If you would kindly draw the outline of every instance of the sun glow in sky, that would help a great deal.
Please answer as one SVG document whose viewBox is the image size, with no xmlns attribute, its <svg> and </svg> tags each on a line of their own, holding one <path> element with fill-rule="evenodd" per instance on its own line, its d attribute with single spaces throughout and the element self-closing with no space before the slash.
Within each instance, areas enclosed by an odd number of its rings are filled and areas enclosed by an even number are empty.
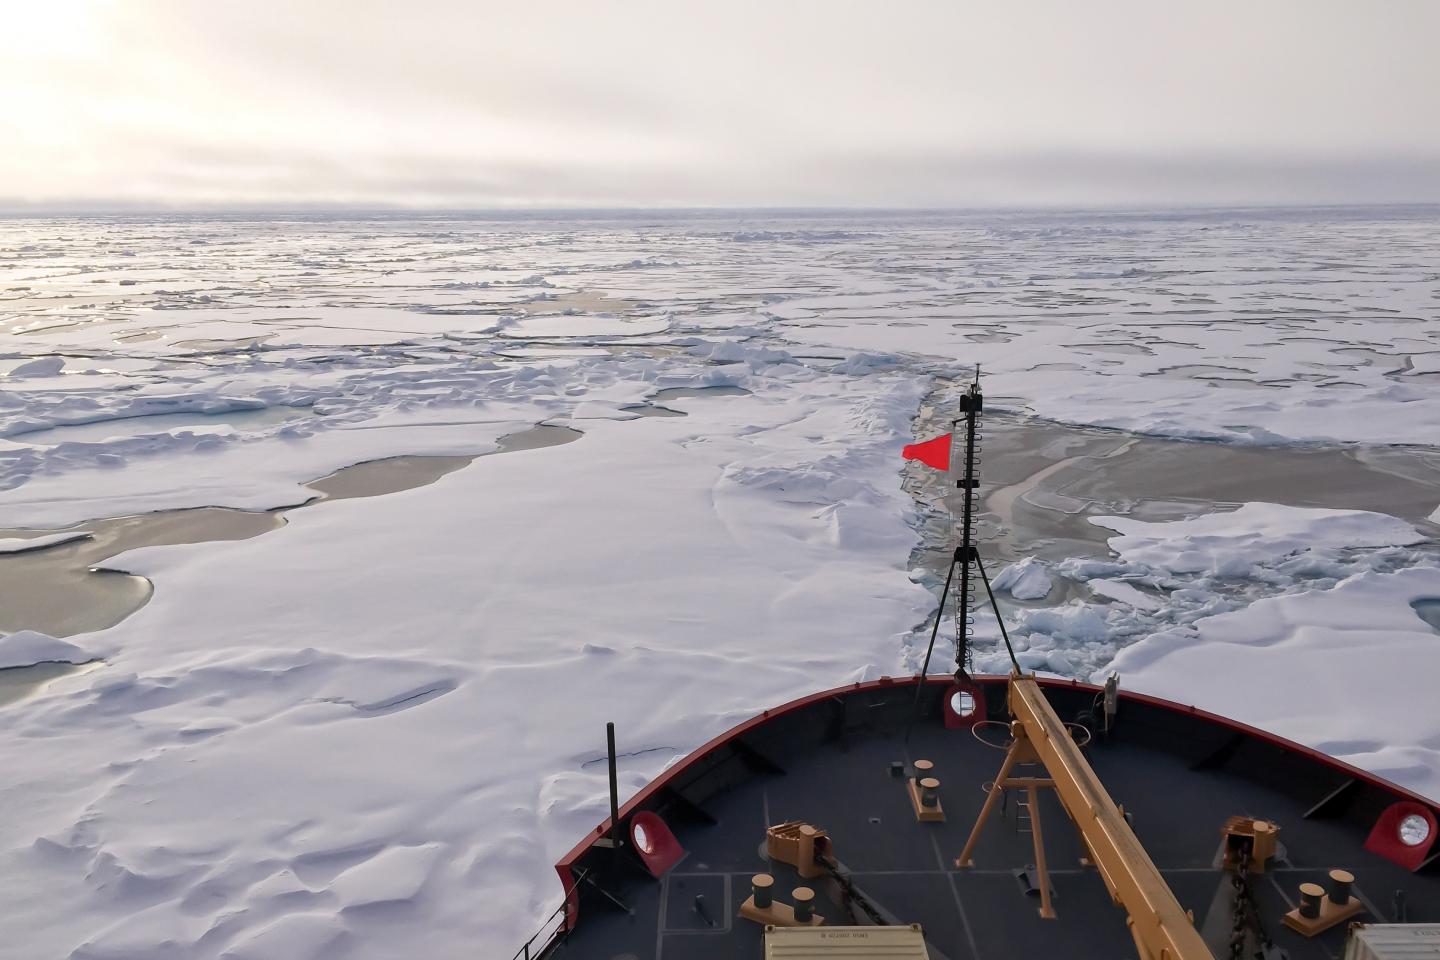
<svg viewBox="0 0 1440 960">
<path fill-rule="evenodd" d="M 445 207 L 726 205 L 937 206 L 1440 201 L 1440 56 L 1440 4 L 1424 0 L 1340 3 L 1333 0 L 981 3 L 964 0 L 725 2 L 555 0 L 525 4 L 447 0 L 0 0 L 0 207 L 324 205 Z"/>
</svg>

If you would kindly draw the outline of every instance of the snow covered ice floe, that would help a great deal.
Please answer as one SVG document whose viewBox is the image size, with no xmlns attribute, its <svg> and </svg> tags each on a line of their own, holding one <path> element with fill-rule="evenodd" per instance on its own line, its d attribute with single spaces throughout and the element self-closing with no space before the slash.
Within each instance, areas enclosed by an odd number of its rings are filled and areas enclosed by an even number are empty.
<svg viewBox="0 0 1440 960">
<path fill-rule="evenodd" d="M 1109 542 L 1119 561 L 1072 560 L 1058 564 L 1059 573 L 1087 583 L 1093 592 L 1124 601 L 1124 609 L 1073 602 L 1056 610 L 1022 610 L 1017 630 L 1034 666 L 1054 669 L 1049 660 L 1056 651 L 1078 669 L 1091 665 L 1095 682 L 1118 670 L 1128 688 L 1178 700 L 1290 737 L 1431 796 L 1440 796 L 1440 720 L 1424 680 L 1440 671 L 1440 644 L 1432 627 L 1419 616 L 1411 602 L 1440 594 L 1440 572 L 1431 553 L 1403 549 L 1427 539 L 1407 523 L 1382 514 L 1251 503 L 1229 512 L 1212 512 L 1185 520 L 1150 523 L 1115 517 L 1094 518 L 1094 522 L 1121 532 Z"/>
<path fill-rule="evenodd" d="M 402 455 L 473 455 L 490 451 L 496 438 L 548 418 L 564 418 L 640 402 L 660 377 L 655 361 L 640 358 L 603 363 L 579 358 L 496 364 L 487 360 L 450 361 L 442 367 L 398 364 L 384 370 L 324 369 L 308 387 L 276 385 L 275 400 L 311 402 L 317 416 L 272 422 L 260 430 L 197 434 L 186 432 L 116 438 L 102 443 L 67 443 L 0 456 L 0 526 L 55 527 L 95 517 L 209 505 L 259 510 L 297 504 L 315 495 L 303 483 L 360 461 Z M 691 370 L 686 382 L 728 381 L 725 375 Z M 212 407 L 234 408 L 211 395 Z M 256 376 L 273 381 L 277 375 L 263 370 Z M 193 404 L 206 399 L 206 393 L 197 389 Z"/>
<path fill-rule="evenodd" d="M 1117 531 L 1121 536 L 1110 538 L 1109 545 L 1127 563 L 1140 564 L 1177 573 L 1193 573 L 1224 577 L 1244 577 L 1259 567 L 1302 552 L 1329 552 L 1348 547 L 1408 546 L 1428 539 L 1410 524 L 1398 518 L 1367 511 L 1305 508 L 1266 503 L 1245 503 L 1233 512 L 1212 512 L 1183 521 L 1148 522 L 1122 517 L 1092 517 L 1090 522 Z"/>
<path fill-rule="evenodd" d="M 1065 676 L 1103 675 L 1117 652 L 1156 633 L 1189 628 L 1199 619 L 1242 608 L 1260 597 L 1329 587 L 1360 572 L 1389 572 L 1430 562 L 1434 555 L 1408 547 L 1421 545 L 1428 538 L 1401 519 L 1373 512 L 1291 507 L 1251 502 L 1233 510 L 1218 510 L 1177 521 L 1145 522 L 1122 517 L 1092 517 L 1094 523 L 1123 532 L 1108 541 L 1117 559 L 1067 558 L 1050 566 L 1055 575 L 1086 586 L 1096 601 L 1075 598 L 1055 607 L 1027 607 L 1011 612 L 1011 632 L 1023 666 Z M 993 616 L 981 609 L 977 617 L 977 633 L 988 642 L 975 653 L 977 669 L 1004 673 L 1007 664 Z"/>
<path fill-rule="evenodd" d="M 479 461 L 433 485 L 375 500 L 335 502 L 294 514 L 287 526 L 251 541 L 135 549 L 114 563 L 156 582 L 153 602 L 119 626 L 90 637 L 110 665 L 86 683 L 60 681 L 4 732 L 16 796 L 0 829 L 0 892 L 15 909 L 15 936 L 46 956 L 248 956 L 285 942 L 304 957 L 343 939 L 348 956 L 383 957 L 414 950 L 507 954 L 556 899 L 551 862 L 604 816 L 603 727 L 611 719 L 636 755 L 622 762 L 622 792 L 636 789 L 675 756 L 755 712 L 804 692 L 884 671 L 932 598 L 905 575 L 914 538 L 895 462 L 924 383 L 902 373 L 846 378 L 783 363 L 766 375 L 737 371 L 751 395 L 672 400 L 688 417 L 588 421 L 581 442 Z M 704 381 L 704 367 L 658 367 L 649 385 Z M 82 922 L 55 924 L 44 905 L 57 903 Z"/>
<path fill-rule="evenodd" d="M 1330 588 L 1261 599 L 1244 608 L 1195 621 L 1192 629 L 1159 632 L 1121 651 L 1109 667 L 1120 672 L 1127 687 L 1190 704 L 1281 734 L 1432 797 L 1440 797 L 1440 710 L 1435 707 L 1434 678 L 1440 674 L 1440 637 L 1411 607 L 1413 599 L 1440 594 L 1440 567 L 1422 566 L 1389 573 L 1361 572 Z"/>
</svg>

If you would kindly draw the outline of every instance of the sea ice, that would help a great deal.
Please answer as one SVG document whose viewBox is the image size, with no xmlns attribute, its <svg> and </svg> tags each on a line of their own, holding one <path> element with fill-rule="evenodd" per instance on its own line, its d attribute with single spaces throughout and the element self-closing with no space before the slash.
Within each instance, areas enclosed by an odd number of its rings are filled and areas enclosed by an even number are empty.
<svg viewBox="0 0 1440 960">
<path fill-rule="evenodd" d="M 1126 687 L 1194 705 L 1287 736 L 1432 797 L 1440 796 L 1440 713 L 1434 709 L 1433 678 L 1440 674 L 1440 647 L 1433 629 L 1415 613 L 1410 601 L 1440 594 L 1440 568 L 1425 566 L 1389 573 L 1360 573 L 1331 588 L 1262 599 L 1242 609 L 1196 621 L 1192 629 L 1158 633 L 1123 650 L 1106 669 L 1119 671 Z M 1212 678 L 1214 682 L 1196 684 L 1196 677 Z"/>
<path fill-rule="evenodd" d="M 1243 577 L 1252 573 L 1258 564 L 1269 564 L 1301 552 L 1356 547 L 1401 546 L 1423 542 L 1427 537 L 1401 519 L 1367 511 L 1317 509 L 1262 503 L 1246 503 L 1233 512 L 1213 512 L 1183 521 L 1146 522 L 1123 517 L 1091 517 L 1091 522 L 1117 531 L 1121 536 L 1110 538 L 1109 545 L 1126 562 L 1177 573 L 1201 573 L 1213 576 Z"/>
<path fill-rule="evenodd" d="M 604 816 L 605 765 L 589 763 L 603 746 L 604 721 L 617 721 L 623 746 L 622 781 L 631 790 L 679 754 L 759 710 L 804 692 L 896 668 L 912 625 L 930 609 L 931 594 L 908 580 L 912 504 L 899 485 L 898 454 L 925 383 L 902 373 L 875 373 L 857 380 L 785 363 L 731 372 L 751 393 L 687 402 L 688 417 L 588 421 L 582 442 L 479 460 L 440 483 L 379 499 L 339 501 L 292 514 L 287 525 L 254 540 L 135 549 L 112 562 L 157 584 L 151 604 L 91 641 L 108 663 L 93 682 L 59 681 L 2 732 L 17 793 L 0 828 L 0 898 L 15 908 L 11 935 L 45 955 L 171 950 L 188 957 L 229 949 L 248 957 L 314 913 L 318 943 L 344 933 L 355 957 L 472 949 L 505 955 L 555 903 L 552 861 Z M 660 372 L 647 361 L 597 362 L 589 394 L 621 398 L 604 377 Z M 252 897 L 245 889 L 280 873 L 300 880 L 289 897 Z M 455 416 L 447 430 L 482 445 L 496 428 Z M 685 359 L 654 382 L 704 382 L 704 367 Z M 45 905 L 60 902 L 83 921 L 57 925 Z M 89 881 L 100 863 L 125 880 L 97 888 Z M 540 395 L 550 386 L 540 375 L 525 381 Z M 214 906 L 191 912 L 207 892 Z"/>
</svg>

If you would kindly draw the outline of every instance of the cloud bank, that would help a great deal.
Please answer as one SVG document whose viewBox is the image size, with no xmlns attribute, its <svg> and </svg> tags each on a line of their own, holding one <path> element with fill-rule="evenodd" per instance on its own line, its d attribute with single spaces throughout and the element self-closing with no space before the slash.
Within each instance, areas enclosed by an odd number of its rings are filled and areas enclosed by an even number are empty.
<svg viewBox="0 0 1440 960">
<path fill-rule="evenodd" d="M 1403 0 L 1377 5 L 1331 2 L 1030 3 L 852 2 L 613 3 L 311 2 L 293 4 L 186 0 L 54 0 L 44 5 L 9 3 L 0 43 L 0 208 L 324 206 L 423 208 L 745 206 L 1100 206 L 1158 204 L 1440 202 L 1440 61 L 1427 47 L 1440 32 L 1440 4 Z"/>
</svg>

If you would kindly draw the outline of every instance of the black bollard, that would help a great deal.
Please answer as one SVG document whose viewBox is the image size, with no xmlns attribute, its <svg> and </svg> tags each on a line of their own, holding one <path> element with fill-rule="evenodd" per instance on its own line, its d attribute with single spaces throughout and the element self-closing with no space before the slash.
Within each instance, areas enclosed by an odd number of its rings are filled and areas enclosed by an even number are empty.
<svg viewBox="0 0 1440 960">
<path fill-rule="evenodd" d="M 813 915 L 813 907 L 814 891 L 807 887 L 795 887 L 792 893 L 794 901 L 794 917 L 797 922 L 803 924 L 809 924 Z"/>
<path fill-rule="evenodd" d="M 1354 881 L 1354 875 L 1342 869 L 1334 869 L 1329 872 L 1330 883 L 1329 890 L 1329 900 L 1336 905 L 1343 906 L 1349 904 L 1351 887 Z"/>
<path fill-rule="evenodd" d="M 762 873 L 752 876 L 752 893 L 754 906 L 759 909 L 769 909 L 772 904 L 772 893 L 774 881 L 772 875 Z"/>
<path fill-rule="evenodd" d="M 1300 904 L 1298 909 L 1300 916 L 1309 919 L 1316 919 L 1320 916 L 1321 902 L 1326 890 L 1317 884 L 1309 883 L 1300 884 Z"/>
</svg>

